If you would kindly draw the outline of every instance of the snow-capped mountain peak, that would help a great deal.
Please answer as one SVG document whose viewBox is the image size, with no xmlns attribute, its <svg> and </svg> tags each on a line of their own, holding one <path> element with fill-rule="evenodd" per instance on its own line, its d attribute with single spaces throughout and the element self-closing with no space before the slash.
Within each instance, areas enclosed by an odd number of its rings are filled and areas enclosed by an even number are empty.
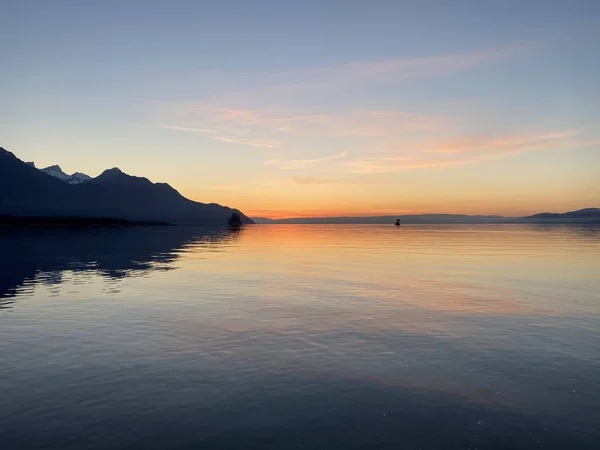
<svg viewBox="0 0 600 450">
<path fill-rule="evenodd" d="M 57 165 L 53 165 L 48 167 L 40 169 L 43 172 L 49 175 L 59 179 L 63 181 L 66 181 L 70 176 L 62 171 L 62 169 Z"/>
<path fill-rule="evenodd" d="M 63 172 L 59 165 L 53 165 L 39 170 L 47 174 L 70 184 L 80 184 L 88 181 L 92 178 L 84 173 L 76 172 L 70 175 Z"/>
<path fill-rule="evenodd" d="M 80 184 L 88 181 L 92 179 L 91 177 L 86 174 L 80 172 L 76 172 L 71 175 L 69 180 L 67 182 L 71 184 Z"/>
</svg>

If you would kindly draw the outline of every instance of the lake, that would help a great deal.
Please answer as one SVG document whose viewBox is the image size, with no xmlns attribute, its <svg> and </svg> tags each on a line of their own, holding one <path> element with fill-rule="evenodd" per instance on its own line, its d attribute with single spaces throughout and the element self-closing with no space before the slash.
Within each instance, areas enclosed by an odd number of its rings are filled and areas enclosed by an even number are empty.
<svg viewBox="0 0 600 450">
<path fill-rule="evenodd" d="M 0 449 L 16 449 L 581 449 L 600 449 L 600 228 L 572 226 L 497 225 L 373 226 L 337 225 L 255 225 L 236 231 L 186 227 L 142 227 L 77 230 L 0 230 Z"/>
</svg>

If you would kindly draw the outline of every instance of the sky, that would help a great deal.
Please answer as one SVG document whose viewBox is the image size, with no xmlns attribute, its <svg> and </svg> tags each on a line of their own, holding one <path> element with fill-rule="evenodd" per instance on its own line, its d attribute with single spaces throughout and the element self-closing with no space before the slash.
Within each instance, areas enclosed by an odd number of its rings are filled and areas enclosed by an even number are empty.
<svg viewBox="0 0 600 450">
<path fill-rule="evenodd" d="M 520 215 L 544 211 L 563 211 L 600 206 L 600 1 L 516 0 L 442 0 L 298 1 L 276 0 L 154 1 L 4 0 L 0 2 L 0 145 L 40 168 L 57 163 L 68 173 L 79 171 L 95 176 L 115 165 L 127 173 L 170 184 L 190 199 L 233 206 L 253 217 L 286 217 L 452 213 Z"/>
</svg>

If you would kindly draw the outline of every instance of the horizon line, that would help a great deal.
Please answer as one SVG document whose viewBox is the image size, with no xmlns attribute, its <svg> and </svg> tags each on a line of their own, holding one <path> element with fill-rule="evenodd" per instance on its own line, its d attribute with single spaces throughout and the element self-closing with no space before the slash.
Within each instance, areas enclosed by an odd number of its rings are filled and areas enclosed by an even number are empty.
<svg viewBox="0 0 600 450">
<path fill-rule="evenodd" d="M 477 213 L 446 213 L 436 212 L 409 213 L 393 214 L 360 214 L 360 213 L 348 215 L 321 215 L 299 216 L 288 216 L 275 218 L 250 214 L 247 216 L 254 220 L 260 219 L 267 220 L 297 220 L 320 219 L 347 219 L 358 218 L 362 219 L 369 218 L 382 218 L 403 217 L 426 216 L 434 215 L 443 216 L 456 216 L 479 217 L 495 217 L 509 219 L 526 217 L 539 214 L 564 214 L 586 210 L 600 209 L 600 207 L 591 206 L 572 210 L 558 211 L 545 210 L 524 214 L 512 215 Z"/>
</svg>

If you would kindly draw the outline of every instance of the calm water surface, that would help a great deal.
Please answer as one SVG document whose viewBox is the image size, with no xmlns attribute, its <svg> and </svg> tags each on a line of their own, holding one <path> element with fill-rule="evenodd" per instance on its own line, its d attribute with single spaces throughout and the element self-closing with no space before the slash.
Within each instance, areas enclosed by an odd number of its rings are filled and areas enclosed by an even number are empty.
<svg viewBox="0 0 600 450">
<path fill-rule="evenodd" d="M 177 227 L 104 229 L 72 231 L 0 231 L 0 449 L 592 449 L 600 449 L 600 229 L 563 226 L 326 226 L 260 225 L 236 232 Z"/>
</svg>

